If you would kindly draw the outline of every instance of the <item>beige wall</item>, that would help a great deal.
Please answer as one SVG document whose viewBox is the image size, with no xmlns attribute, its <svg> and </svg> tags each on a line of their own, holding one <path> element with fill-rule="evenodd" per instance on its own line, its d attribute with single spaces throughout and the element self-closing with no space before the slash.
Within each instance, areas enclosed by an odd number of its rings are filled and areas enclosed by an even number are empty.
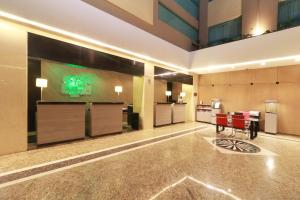
<svg viewBox="0 0 300 200">
<path fill-rule="evenodd" d="M 195 112 L 192 98 L 193 98 L 193 85 L 182 84 L 182 91 L 186 93 L 186 95 L 183 99 L 183 102 L 188 103 L 186 104 L 186 108 L 185 117 L 186 121 L 192 121 L 194 120 Z"/>
<path fill-rule="evenodd" d="M 2 155 L 27 150 L 27 33 L 15 27 L 13 24 L 0 20 L 0 89 L 1 93 L 0 104 L 0 155 Z"/>
<path fill-rule="evenodd" d="M 208 26 L 212 26 L 218 24 L 231 20 L 240 16 L 241 16 L 242 10 L 242 0 L 214 0 L 208 4 Z"/>
<path fill-rule="evenodd" d="M 150 24 L 153 24 L 153 19 L 154 1 L 152 0 L 105 0 L 130 13 L 139 18 Z"/>
<path fill-rule="evenodd" d="M 299 101 L 300 97 L 300 66 L 288 66 L 284 67 L 249 70 L 203 75 L 199 75 L 199 101 L 201 100 L 205 103 L 210 103 L 212 98 L 221 98 L 224 112 L 233 111 L 239 111 L 258 110 L 262 112 L 262 118 L 264 119 L 265 106 L 264 101 L 267 100 L 274 99 L 279 101 L 279 112 L 278 114 L 279 120 L 278 124 L 279 132 L 289 134 L 300 135 L 300 127 L 299 123 L 300 113 Z M 278 80 L 280 84 L 275 84 Z M 254 83 L 254 85 L 250 85 L 250 83 Z M 262 122 L 262 128 L 264 127 Z"/>
<path fill-rule="evenodd" d="M 143 129 L 152 129 L 154 124 L 154 65 L 150 63 L 145 63 L 145 68 L 143 82 L 143 86 L 142 103 L 140 117 L 141 115 L 141 124 Z"/>
<path fill-rule="evenodd" d="M 68 66 L 66 64 L 43 60 L 42 62 L 41 71 L 42 77 L 48 79 L 48 87 L 44 89 L 43 94 L 43 100 L 56 101 L 123 101 L 125 105 L 132 104 L 133 100 L 133 76 L 125 74 L 103 70 L 100 70 L 88 68 L 76 68 Z M 69 95 L 61 93 L 61 88 L 63 81 L 63 77 L 69 75 L 80 75 L 88 77 L 92 82 L 92 95 L 86 95 L 78 97 L 70 97 Z M 114 87 L 117 85 L 121 85 L 123 88 L 123 92 L 118 96 L 114 91 Z"/>
<path fill-rule="evenodd" d="M 272 31 L 273 30 L 277 30 L 277 22 L 278 4 L 278 0 L 243 0 L 242 3 L 242 11 L 243 15 L 242 22 L 242 33 L 243 35 L 248 34 L 254 34 L 255 30 L 259 30 L 260 34 L 268 30 Z"/>
<path fill-rule="evenodd" d="M 133 112 L 141 113 L 142 107 L 143 90 L 144 78 L 145 77 L 134 76 L 133 79 Z"/>
</svg>

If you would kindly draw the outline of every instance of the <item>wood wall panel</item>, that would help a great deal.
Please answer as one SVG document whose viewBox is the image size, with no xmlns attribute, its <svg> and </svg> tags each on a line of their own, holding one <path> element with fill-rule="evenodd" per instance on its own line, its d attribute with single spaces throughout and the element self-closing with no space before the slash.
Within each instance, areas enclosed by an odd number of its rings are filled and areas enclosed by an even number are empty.
<svg viewBox="0 0 300 200">
<path fill-rule="evenodd" d="M 210 79 L 211 83 L 215 85 L 219 85 L 228 84 L 230 83 L 230 73 L 217 73 L 215 74 L 211 74 Z"/>
<path fill-rule="evenodd" d="M 251 91 L 250 93 L 251 86 L 249 85 L 232 85 L 227 91 L 227 95 L 229 95 L 228 99 L 232 99 L 235 101 L 230 101 L 230 111 L 239 111 L 250 110 L 250 105 L 249 105 L 251 101 Z M 222 97 L 219 98 L 222 100 Z M 225 106 L 226 108 L 226 105 Z"/>
<path fill-rule="evenodd" d="M 212 83 L 212 76 L 208 74 L 204 74 L 206 75 L 199 75 L 199 85 L 202 85 L 200 86 L 205 85 L 211 85 Z"/>
<path fill-rule="evenodd" d="M 252 82 L 257 83 L 275 83 L 277 80 L 277 69 L 275 68 L 270 68 L 266 69 L 261 69 L 251 70 L 252 72 Z"/>
<path fill-rule="evenodd" d="M 247 110 L 256 110 L 261 111 L 262 122 L 261 127 L 264 128 L 265 100 L 276 100 L 279 102 L 278 117 L 278 129 L 280 133 L 300 135 L 300 123 L 299 125 L 300 111 L 299 103 L 300 97 L 300 65 L 297 66 L 287 66 L 283 67 L 259 69 L 230 72 L 214 74 L 199 75 L 199 101 L 202 100 L 205 104 L 210 103 L 212 98 L 220 98 L 223 106 L 223 112 Z M 214 87 L 210 86 L 212 82 L 218 83 Z M 276 80 L 281 83 L 276 84 Z M 252 81 L 253 85 L 249 85 Z"/>
<path fill-rule="evenodd" d="M 172 96 L 173 100 L 176 100 L 177 101 L 179 96 L 182 91 L 182 83 L 174 82 L 173 81 L 172 92 Z"/>
<path fill-rule="evenodd" d="M 230 83 L 233 84 L 250 84 L 250 83 L 252 80 L 252 71 L 250 70 L 245 70 L 241 71 L 238 71 L 230 72 L 229 79 L 230 79 Z"/>
<path fill-rule="evenodd" d="M 294 66 L 290 66 L 278 68 L 278 81 L 281 82 L 296 83 L 300 83 L 300 66 L 298 65 Z"/>
<path fill-rule="evenodd" d="M 154 102 L 166 102 L 167 98 L 165 94 L 165 91 L 167 91 L 167 81 L 163 80 L 154 80 Z"/>
<path fill-rule="evenodd" d="M 300 125 L 299 121 L 300 117 L 300 109 L 299 105 L 300 95 L 299 90 L 300 92 L 300 84 L 291 84 L 288 83 L 284 84 L 280 84 L 278 88 L 278 99 L 280 104 L 279 105 L 279 116 L 278 114 L 279 122 L 278 127 L 280 132 L 288 133 L 293 134 L 300 135 Z"/>
<path fill-rule="evenodd" d="M 131 75 L 103 70 L 100 70 L 88 68 L 76 68 L 65 65 L 67 64 L 43 60 L 42 59 L 41 71 L 42 77 L 48 79 L 48 87 L 43 90 L 43 100 L 54 101 L 81 101 L 88 102 L 109 101 L 107 102 L 116 101 L 120 101 L 124 102 L 126 106 L 133 103 L 133 76 Z M 70 97 L 69 95 L 61 93 L 61 89 L 63 81 L 63 77 L 69 75 L 81 75 L 88 76 L 92 81 L 92 94 L 78 97 Z M 121 85 L 123 88 L 123 92 L 118 96 L 114 91 L 114 87 L 117 85 Z"/>
</svg>

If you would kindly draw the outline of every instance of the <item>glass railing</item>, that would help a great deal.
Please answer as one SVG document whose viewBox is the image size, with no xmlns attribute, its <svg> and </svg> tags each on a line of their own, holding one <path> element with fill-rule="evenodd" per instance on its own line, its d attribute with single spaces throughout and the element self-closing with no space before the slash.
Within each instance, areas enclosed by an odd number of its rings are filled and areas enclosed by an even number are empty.
<svg viewBox="0 0 300 200">
<path fill-rule="evenodd" d="M 219 24 L 209 27 L 208 34 L 208 46 L 213 46 L 230 42 L 234 41 L 239 40 L 243 37 L 241 37 L 242 23 L 242 17 L 238 17 L 238 18 Z"/>
<path fill-rule="evenodd" d="M 284 29 L 293 27 L 298 26 L 300 25 L 300 0 L 287 0 L 279 3 L 278 10 L 278 30 L 282 30 Z"/>
<path fill-rule="evenodd" d="M 179 5 L 191 15 L 195 18 L 198 19 L 199 13 L 199 4 L 198 0 L 175 0 L 175 2 Z"/>
<path fill-rule="evenodd" d="M 167 24 L 176 30 L 180 32 L 191 39 L 193 41 L 197 41 L 198 37 L 198 30 L 193 27 L 185 21 L 170 10 L 165 6 L 163 4 L 159 3 L 158 11 L 159 19 Z"/>
</svg>

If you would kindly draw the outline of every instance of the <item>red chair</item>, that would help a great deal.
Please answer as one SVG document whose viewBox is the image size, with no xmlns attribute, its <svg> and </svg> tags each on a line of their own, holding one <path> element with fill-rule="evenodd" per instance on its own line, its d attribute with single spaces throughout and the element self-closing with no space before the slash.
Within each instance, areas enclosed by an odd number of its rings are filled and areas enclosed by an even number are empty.
<svg viewBox="0 0 300 200">
<path fill-rule="evenodd" d="M 232 118 L 232 127 L 236 134 L 237 130 L 241 130 L 240 131 L 247 134 L 247 131 L 249 127 L 247 125 L 247 120 L 246 120 L 244 115 L 233 115 Z"/>
<path fill-rule="evenodd" d="M 224 131 L 226 126 L 227 128 L 228 126 L 228 119 L 226 114 L 216 114 L 216 132 L 219 133 L 221 131 Z M 222 129 L 220 130 L 219 131 L 219 127 L 222 127 Z"/>
</svg>

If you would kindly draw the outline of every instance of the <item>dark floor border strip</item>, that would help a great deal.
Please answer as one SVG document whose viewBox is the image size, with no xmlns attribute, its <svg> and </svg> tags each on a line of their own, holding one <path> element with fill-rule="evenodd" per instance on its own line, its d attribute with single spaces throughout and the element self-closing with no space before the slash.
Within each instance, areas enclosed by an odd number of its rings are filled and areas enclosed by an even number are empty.
<svg viewBox="0 0 300 200">
<path fill-rule="evenodd" d="M 87 155 L 83 155 L 82 157 L 71 158 L 68 160 L 64 160 L 60 162 L 48 164 L 42 166 L 34 167 L 30 169 L 26 169 L 23 171 L 16 172 L 11 174 L 3 175 L 5 176 L 0 177 L 0 184 L 2 184 L 17 180 L 31 176 L 54 170 L 57 169 L 69 166 L 94 159 L 123 151 L 149 144 L 175 137 L 203 129 L 206 126 L 201 126 L 203 127 L 198 127 L 194 129 L 191 129 L 177 132 L 177 133 L 167 135 L 155 138 L 150 139 L 145 141 L 137 141 L 137 142 L 122 146 L 102 151 Z"/>
</svg>

